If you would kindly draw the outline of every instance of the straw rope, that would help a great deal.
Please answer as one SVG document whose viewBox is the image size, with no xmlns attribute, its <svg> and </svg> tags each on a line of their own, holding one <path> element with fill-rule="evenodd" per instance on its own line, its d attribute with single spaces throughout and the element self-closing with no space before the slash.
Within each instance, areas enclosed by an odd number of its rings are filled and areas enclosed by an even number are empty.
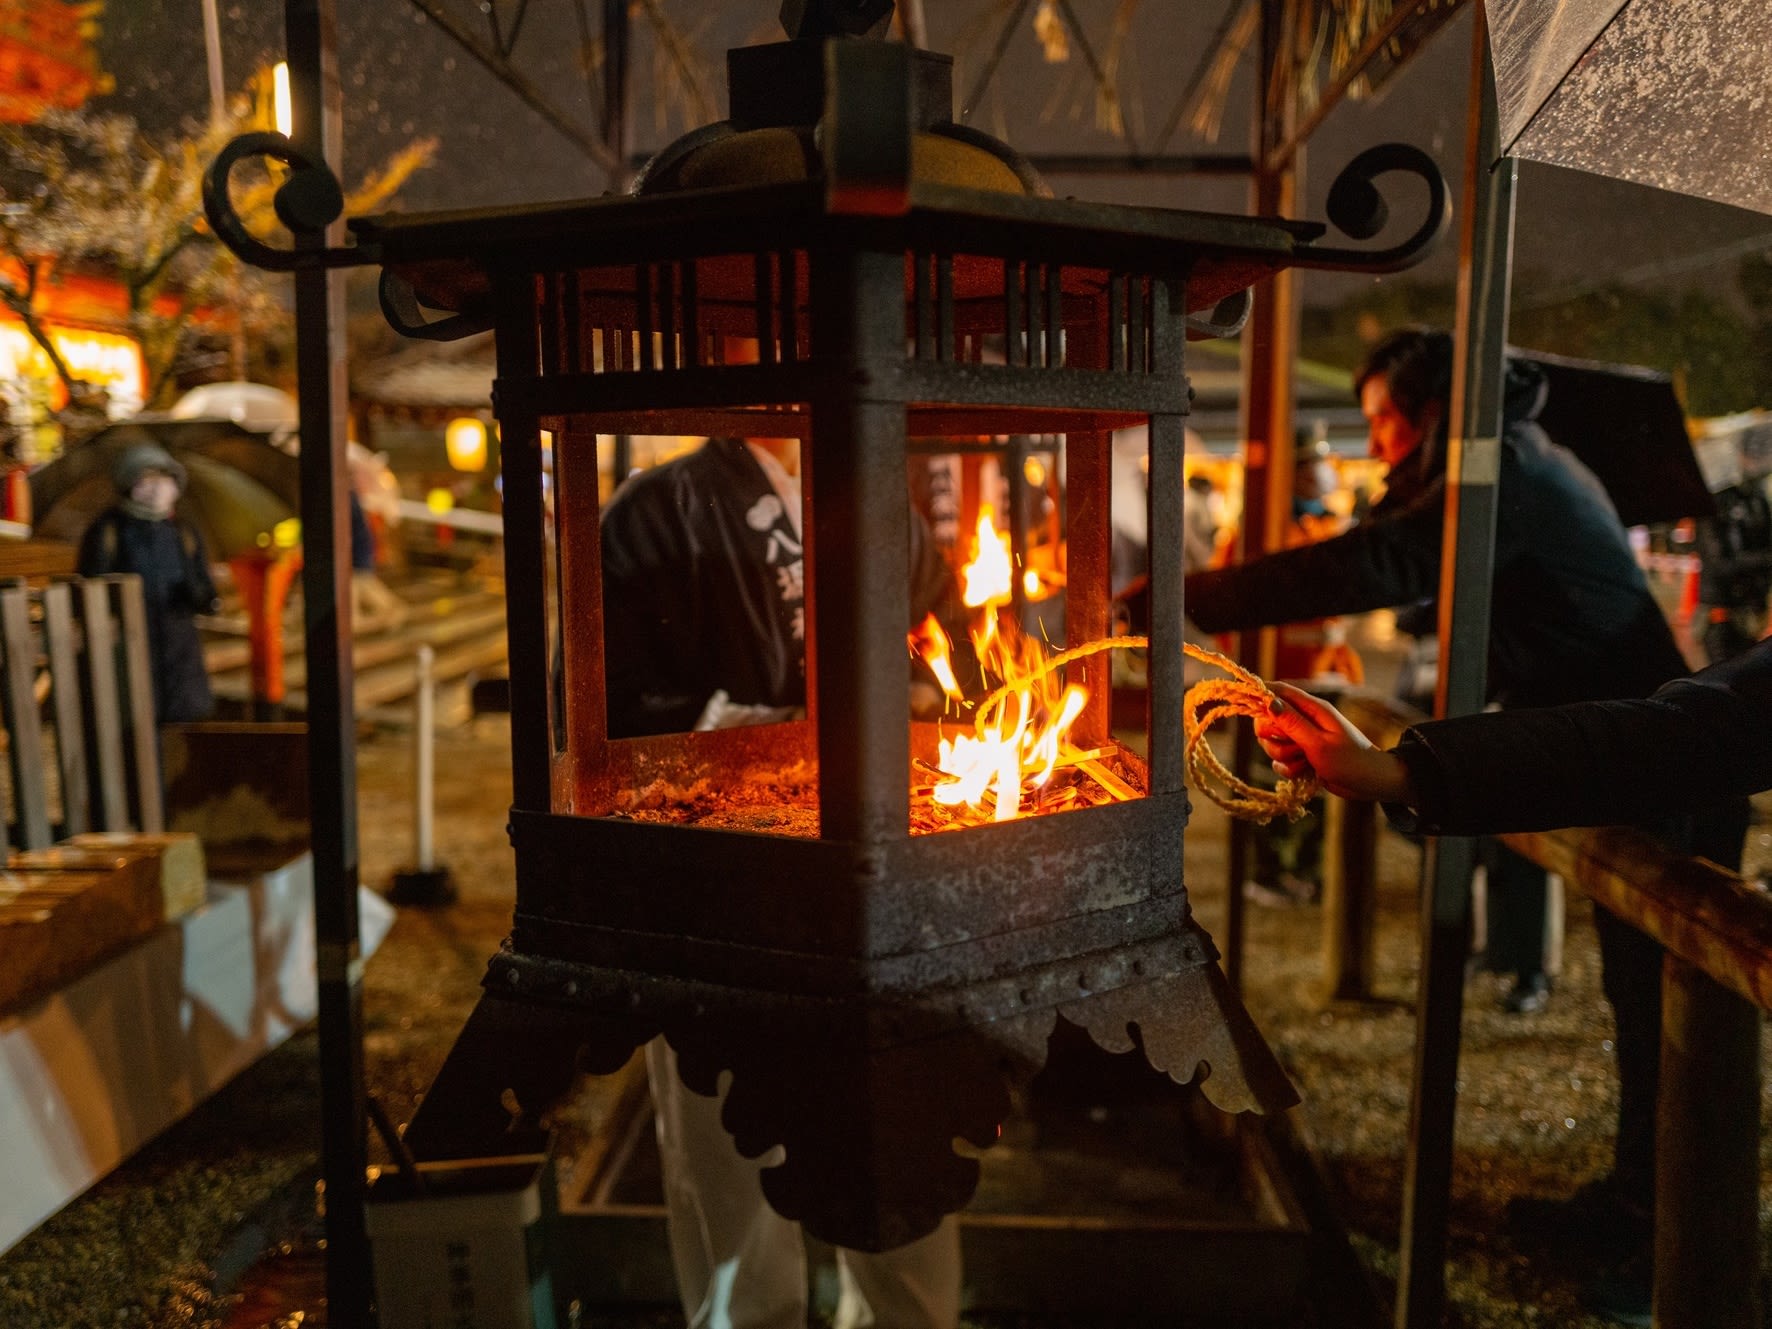
<svg viewBox="0 0 1772 1329">
<path fill-rule="evenodd" d="M 1275 696 L 1261 679 L 1222 654 L 1184 643 L 1185 654 L 1229 674 L 1230 678 L 1201 680 L 1186 692 L 1183 710 L 1186 772 L 1197 790 L 1234 817 L 1263 825 L 1281 814 L 1296 821 L 1319 790 L 1315 776 L 1300 780 L 1281 779 L 1272 791 L 1238 779 L 1219 759 L 1206 740 L 1209 727 L 1220 718 L 1242 715 L 1253 717 L 1268 713 Z M 1102 639 L 1074 647 L 1050 657 L 1030 677 L 994 690 L 980 705 L 979 713 L 986 716 L 1013 691 L 1076 660 L 1113 649 L 1142 649 L 1149 646 L 1148 637 L 1127 635 Z"/>
<path fill-rule="evenodd" d="M 1273 790 L 1253 786 L 1237 778 L 1219 759 L 1205 739 L 1210 725 L 1223 716 L 1267 714 L 1276 697 L 1261 679 L 1222 654 L 1184 643 L 1185 653 L 1232 676 L 1227 679 L 1204 679 L 1188 690 L 1184 699 L 1185 758 L 1188 775 L 1197 789 L 1231 815 L 1261 825 L 1282 814 L 1293 821 L 1303 815 L 1310 800 L 1319 792 L 1315 775 L 1299 780 L 1281 778 Z"/>
</svg>

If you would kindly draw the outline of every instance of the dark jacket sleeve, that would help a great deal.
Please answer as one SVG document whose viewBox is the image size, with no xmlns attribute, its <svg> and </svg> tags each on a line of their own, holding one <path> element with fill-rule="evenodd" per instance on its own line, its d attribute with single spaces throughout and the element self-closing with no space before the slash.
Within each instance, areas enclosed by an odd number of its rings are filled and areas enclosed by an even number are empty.
<svg viewBox="0 0 1772 1329">
<path fill-rule="evenodd" d="M 700 658 L 701 615 L 693 541 L 684 521 L 685 498 L 678 483 L 682 471 L 662 468 L 633 479 L 605 510 L 601 521 L 602 593 L 608 727 L 612 737 L 688 730 L 700 713 L 709 693 L 687 676 Z"/>
<path fill-rule="evenodd" d="M 1646 822 L 1772 787 L 1772 641 L 1763 641 L 1737 658 L 1668 684 L 1647 699 L 1588 702 L 1550 708 L 1485 713 L 1420 724 L 1408 731 L 1395 750 L 1409 769 L 1416 791 L 1415 828 L 1431 834 L 1473 834 Z"/>
<path fill-rule="evenodd" d="M 96 577 L 117 572 L 120 543 L 117 516 L 117 510 L 113 508 L 105 511 L 89 525 L 82 538 L 77 557 L 76 570 L 81 577 Z"/>
<path fill-rule="evenodd" d="M 1444 495 L 1444 480 L 1436 480 L 1404 508 L 1361 524 L 1334 538 L 1263 556 L 1246 563 L 1186 576 L 1184 584 L 1185 613 L 1202 630 L 1215 633 L 1366 611 L 1423 599 L 1438 592 Z"/>
</svg>

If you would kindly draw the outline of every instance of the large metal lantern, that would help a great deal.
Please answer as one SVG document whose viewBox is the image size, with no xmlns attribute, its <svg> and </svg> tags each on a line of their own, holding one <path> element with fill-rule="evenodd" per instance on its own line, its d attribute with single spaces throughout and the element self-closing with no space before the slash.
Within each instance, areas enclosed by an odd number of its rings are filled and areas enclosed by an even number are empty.
<svg viewBox="0 0 1772 1329">
<path fill-rule="evenodd" d="M 579 1068 L 610 1070 L 662 1032 L 691 1087 L 708 1093 L 730 1071 L 724 1121 L 747 1156 L 786 1146 L 763 1180 L 771 1204 L 833 1244 L 883 1250 L 925 1233 L 971 1197 L 979 1166 L 954 1143 L 990 1146 L 1009 1107 L 1008 1087 L 1038 1070 L 1060 1015 L 1112 1051 L 1132 1048 L 1228 1110 L 1285 1108 L 1295 1093 L 1225 981 L 1183 885 L 1181 498 L 1186 336 L 1235 330 L 1252 281 L 1289 265 L 1390 269 L 1411 263 L 1445 224 L 1445 185 L 1420 153 L 1388 147 L 1367 155 L 1337 189 L 1344 229 L 1370 238 L 1383 220 L 1371 176 L 1399 168 L 1429 181 L 1429 216 L 1406 243 L 1372 254 L 1318 247 L 1319 224 L 1055 201 L 1010 149 L 952 122 L 949 59 L 864 37 L 812 36 L 730 53 L 731 117 L 664 150 L 629 195 L 563 206 L 354 221 L 355 245 L 315 261 L 380 261 L 385 308 L 405 333 L 436 338 L 495 327 L 509 606 L 517 905 L 509 943 L 491 962 L 482 999 L 406 1139 L 422 1157 L 479 1152 L 513 1124 L 533 1124 Z M 1072 740 L 1120 773 L 1121 796 L 936 834 L 913 832 L 914 773 L 936 735 L 907 714 L 907 440 L 1062 434 L 1066 468 L 1067 644 L 1109 636 L 1110 431 L 1149 425 L 1150 632 L 1147 760 L 1111 733 L 1105 653 L 1068 666 L 1088 695 Z M 598 436 L 640 434 L 804 440 L 807 712 L 803 720 L 710 732 L 612 739 L 607 718 L 600 564 Z M 799 811 L 773 829 L 708 827 L 640 813 L 708 789 L 757 791 Z M 259 261 L 293 263 L 226 222 L 217 229 Z M 257 136 L 216 164 L 256 151 L 292 159 L 286 143 Z"/>
</svg>

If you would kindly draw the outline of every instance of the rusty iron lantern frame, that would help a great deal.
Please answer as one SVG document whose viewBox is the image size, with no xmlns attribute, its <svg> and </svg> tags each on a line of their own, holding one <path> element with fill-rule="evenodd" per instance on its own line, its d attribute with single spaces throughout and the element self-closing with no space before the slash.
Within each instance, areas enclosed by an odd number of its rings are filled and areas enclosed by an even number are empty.
<svg viewBox="0 0 1772 1329">
<path fill-rule="evenodd" d="M 1370 240 L 1385 220 L 1373 178 L 1398 170 L 1428 183 L 1428 212 L 1405 242 L 1372 252 L 1322 246 L 1323 225 L 997 194 L 911 178 L 911 136 L 951 121 L 945 58 L 882 42 L 835 40 L 733 53 L 741 61 L 786 60 L 817 75 L 820 169 L 811 179 L 484 213 L 354 220 L 355 245 L 279 250 L 248 234 L 227 203 L 227 174 L 243 157 L 269 155 L 293 166 L 277 211 L 297 236 L 317 234 L 338 216 L 337 186 L 324 166 L 276 135 L 245 135 L 222 152 L 205 183 L 215 231 L 250 262 L 290 269 L 381 262 L 385 310 L 408 335 L 442 338 L 496 326 L 512 672 L 517 916 L 481 999 L 405 1139 L 421 1157 L 477 1155 L 512 1140 L 511 1089 L 530 1132 L 580 1069 L 612 1071 L 650 1036 L 668 1034 L 690 1086 L 709 1093 L 733 1069 L 725 1120 L 747 1155 L 787 1143 L 787 1162 L 764 1173 L 774 1206 L 838 1245 L 880 1250 L 916 1237 L 968 1199 L 979 1169 L 952 1141 L 989 1145 L 1008 1106 L 1007 1083 L 1037 1071 L 1054 1020 L 1069 1017 L 1112 1051 L 1134 1046 L 1180 1081 L 1207 1065 L 1206 1091 L 1224 1108 L 1285 1107 L 1293 1091 L 1219 972 L 1210 939 L 1191 920 L 1183 879 L 1181 500 L 1185 337 L 1234 328 L 1252 282 L 1291 266 L 1392 272 L 1417 260 L 1446 228 L 1450 202 L 1430 158 L 1394 144 L 1361 154 L 1336 183 L 1330 214 L 1347 234 Z M 1149 421 L 1152 620 L 1147 793 L 1139 800 L 936 836 L 909 834 L 903 558 L 908 531 L 902 493 L 910 436 L 1064 433 L 1070 490 L 1068 634 L 1074 644 L 1108 635 L 1108 450 L 1113 427 Z M 594 436 L 645 431 L 807 438 L 810 719 L 756 730 L 611 742 L 602 719 Z M 816 759 L 821 829 L 815 840 L 645 824 L 608 815 L 636 782 L 775 766 Z M 1109 742 L 1107 666 L 1092 660 L 1082 739 Z M 758 337 L 760 364 L 722 363 L 721 332 Z M 544 433 L 558 461 L 552 518 L 544 488 Z M 1008 364 L 982 364 L 983 335 L 1004 335 Z"/>
</svg>

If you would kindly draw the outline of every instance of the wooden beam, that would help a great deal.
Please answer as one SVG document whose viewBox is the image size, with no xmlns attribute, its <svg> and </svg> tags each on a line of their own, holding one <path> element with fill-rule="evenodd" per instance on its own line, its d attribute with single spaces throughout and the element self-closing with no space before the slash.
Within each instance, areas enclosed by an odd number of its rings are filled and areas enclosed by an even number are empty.
<svg viewBox="0 0 1772 1329">
<path fill-rule="evenodd" d="M 1266 160 L 1269 169 L 1278 169 L 1291 160 L 1345 97 L 1352 85 L 1405 26 L 1425 9 L 1428 0 L 1402 0 L 1379 28 L 1370 35 L 1352 60 L 1326 88 L 1303 121 L 1272 149 Z"/>
</svg>

